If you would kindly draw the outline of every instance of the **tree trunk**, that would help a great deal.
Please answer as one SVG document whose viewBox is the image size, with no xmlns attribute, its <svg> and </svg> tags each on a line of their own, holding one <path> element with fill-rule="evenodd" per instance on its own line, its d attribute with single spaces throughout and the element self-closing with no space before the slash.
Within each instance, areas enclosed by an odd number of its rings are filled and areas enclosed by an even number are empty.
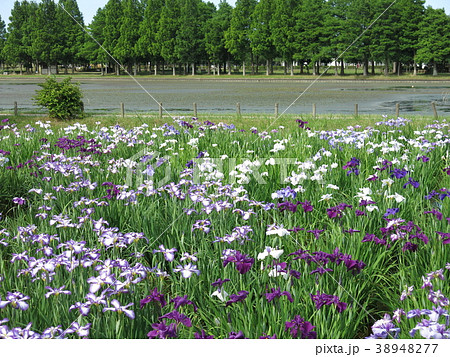
<svg viewBox="0 0 450 357">
<path fill-rule="evenodd" d="M 341 64 L 340 71 L 340 75 L 343 76 L 345 75 L 345 69 L 344 60 L 342 59 L 340 63 Z"/>
<path fill-rule="evenodd" d="M 105 64 L 101 63 L 101 76 L 104 76 L 104 65 Z"/>
<path fill-rule="evenodd" d="M 192 76 L 194 76 L 196 71 L 195 67 L 195 63 L 192 63 Z"/>
<path fill-rule="evenodd" d="M 373 59 L 371 62 L 371 74 L 374 75 L 375 75 L 375 62 Z"/>
<path fill-rule="evenodd" d="M 386 56 L 384 66 L 384 75 L 387 76 L 389 75 L 389 60 Z"/>
<path fill-rule="evenodd" d="M 22 66 L 23 66 L 21 62 L 20 64 L 20 75 L 24 74 L 23 73 L 23 71 Z"/>
<path fill-rule="evenodd" d="M 253 53 L 251 53 L 251 75 L 254 75 L 255 73 L 255 69 L 254 58 Z"/>
<path fill-rule="evenodd" d="M 266 59 L 266 75 L 269 76 L 270 72 L 270 60 L 268 59 Z"/>
<path fill-rule="evenodd" d="M 284 67 L 284 75 L 287 75 L 287 61 L 284 61 L 283 65 Z"/>
<path fill-rule="evenodd" d="M 363 68 L 363 76 L 368 76 L 368 69 L 369 63 L 367 62 L 369 62 L 367 58 L 364 59 Z"/>
<path fill-rule="evenodd" d="M 172 66 L 172 75 L 175 76 L 176 76 L 176 67 L 175 62 Z"/>
<path fill-rule="evenodd" d="M 314 62 L 313 65 L 313 76 L 315 76 L 319 75 L 317 69 L 318 67 L 317 62 Z"/>
<path fill-rule="evenodd" d="M 209 60 L 207 63 L 207 75 L 210 75 L 211 73 L 211 63 Z"/>
<path fill-rule="evenodd" d="M 134 65 L 133 70 L 134 72 L 133 73 L 135 77 L 137 74 L 137 65 L 136 61 L 134 61 Z"/>
<path fill-rule="evenodd" d="M 293 76 L 294 74 L 294 63 L 293 59 L 290 63 L 290 75 Z"/>
<path fill-rule="evenodd" d="M 437 76 L 438 74 L 437 63 L 434 59 L 433 64 L 433 76 Z"/>
<path fill-rule="evenodd" d="M 229 61 L 226 61 L 226 66 L 228 71 L 228 75 L 231 75 L 231 66 Z"/>
<path fill-rule="evenodd" d="M 397 75 L 400 76 L 402 71 L 401 66 L 401 62 L 398 62 L 397 65 Z"/>
<path fill-rule="evenodd" d="M 120 68 L 119 64 L 117 64 L 115 65 L 116 69 L 116 75 L 119 76 L 120 74 Z"/>
<path fill-rule="evenodd" d="M 243 76 L 247 75 L 246 74 L 245 59 L 243 62 Z"/>
</svg>

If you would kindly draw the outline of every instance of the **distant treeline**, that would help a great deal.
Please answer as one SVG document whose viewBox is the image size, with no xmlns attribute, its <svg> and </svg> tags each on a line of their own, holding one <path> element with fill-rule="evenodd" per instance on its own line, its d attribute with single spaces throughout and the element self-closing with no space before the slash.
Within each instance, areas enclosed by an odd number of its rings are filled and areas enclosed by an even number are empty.
<svg viewBox="0 0 450 357">
<path fill-rule="evenodd" d="M 258 66 L 264 65 L 266 74 L 272 74 L 274 64 L 283 64 L 285 73 L 294 73 L 294 65 L 298 66 L 298 73 L 309 72 L 318 75 L 321 63 L 329 63 L 336 59 L 335 74 L 344 74 L 344 63 L 361 63 L 364 76 L 374 73 L 375 63 L 383 63 L 385 74 L 394 72 L 400 74 L 407 69 L 416 73 L 419 64 L 425 64 L 435 75 L 442 71 L 449 71 L 450 55 L 450 16 L 441 9 L 425 8 L 423 0 L 350 0 L 237 0 L 234 8 L 223 0 L 217 7 L 212 3 L 199 0 L 109 0 L 106 5 L 98 10 L 86 33 L 79 24 L 85 25 L 76 0 L 42 0 L 39 4 L 32 1 L 15 1 L 8 26 L 0 18 L 0 63 L 4 66 L 15 66 L 28 72 L 38 71 L 43 67 L 64 68 L 88 67 L 120 73 L 120 69 L 114 58 L 130 72 L 136 72 L 142 69 L 157 73 L 168 66 L 179 73 L 194 73 L 200 64 L 214 73 L 230 73 L 232 67 L 237 65 L 244 74 L 258 72 Z"/>
</svg>

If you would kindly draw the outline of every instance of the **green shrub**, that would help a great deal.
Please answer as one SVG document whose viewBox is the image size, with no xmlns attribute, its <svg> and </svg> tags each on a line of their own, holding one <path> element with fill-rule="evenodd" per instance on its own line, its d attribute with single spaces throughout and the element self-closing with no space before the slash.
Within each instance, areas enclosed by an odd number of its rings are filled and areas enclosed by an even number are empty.
<svg viewBox="0 0 450 357">
<path fill-rule="evenodd" d="M 62 82 L 58 82 L 54 77 L 48 77 L 45 82 L 38 85 L 43 88 L 36 91 L 37 95 L 33 99 L 39 106 L 48 108 L 50 117 L 64 120 L 68 120 L 83 117 L 84 105 L 81 99 L 83 96 L 78 83 L 71 83 L 71 77 L 65 78 Z"/>
</svg>

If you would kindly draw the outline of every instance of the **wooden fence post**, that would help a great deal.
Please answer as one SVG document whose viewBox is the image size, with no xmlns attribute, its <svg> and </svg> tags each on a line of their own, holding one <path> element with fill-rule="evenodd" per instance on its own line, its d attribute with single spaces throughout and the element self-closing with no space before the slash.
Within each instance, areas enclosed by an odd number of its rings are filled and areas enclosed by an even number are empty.
<svg viewBox="0 0 450 357">
<path fill-rule="evenodd" d="M 316 103 L 313 103 L 312 112 L 313 117 L 315 118 L 316 116 Z"/>
<path fill-rule="evenodd" d="M 355 115 L 357 118 L 359 114 L 359 110 L 357 109 L 359 109 L 358 104 L 355 104 Z"/>
<path fill-rule="evenodd" d="M 239 101 L 236 105 L 236 110 L 237 116 L 241 116 L 240 102 L 239 104 Z"/>
<path fill-rule="evenodd" d="M 197 102 L 196 104 L 194 101 L 193 106 L 194 117 L 197 117 Z"/>
<path fill-rule="evenodd" d="M 279 103 L 276 103 L 275 106 L 275 118 L 278 118 L 279 108 Z"/>
<path fill-rule="evenodd" d="M 399 103 L 396 103 L 396 107 L 395 112 L 396 114 L 395 115 L 397 119 L 399 116 Z"/>
<path fill-rule="evenodd" d="M 121 111 L 121 115 L 123 119 L 125 116 L 125 111 L 124 104 L 122 101 L 120 104 Z"/>
<path fill-rule="evenodd" d="M 159 118 L 162 118 L 163 114 L 163 109 L 162 111 L 163 105 L 162 107 L 162 102 L 160 102 L 159 105 Z"/>
<path fill-rule="evenodd" d="M 435 101 L 431 102 L 432 110 L 433 110 L 434 118 L 438 118 L 438 115 L 435 102 L 433 102 Z"/>
</svg>

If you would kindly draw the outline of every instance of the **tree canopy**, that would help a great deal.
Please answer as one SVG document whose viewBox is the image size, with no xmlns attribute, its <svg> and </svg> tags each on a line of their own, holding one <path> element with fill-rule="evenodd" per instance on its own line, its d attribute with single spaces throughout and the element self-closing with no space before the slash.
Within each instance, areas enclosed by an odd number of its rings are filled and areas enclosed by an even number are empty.
<svg viewBox="0 0 450 357">
<path fill-rule="evenodd" d="M 15 2 L 7 28 L 0 18 L 0 64 L 37 72 L 41 67 L 64 68 L 79 66 L 96 68 L 112 68 L 118 75 L 122 67 L 135 73 L 143 67 L 148 71 L 171 65 L 173 74 L 179 69 L 183 74 L 194 73 L 199 65 L 206 65 L 209 73 L 212 67 L 217 74 L 233 67 L 245 75 L 247 64 L 251 64 L 253 74 L 260 64 L 266 65 L 266 73 L 271 74 L 274 63 L 281 65 L 293 75 L 295 67 L 299 67 L 301 74 L 305 68 L 318 75 L 321 64 L 336 63 L 335 74 L 343 74 L 344 62 L 360 64 L 364 75 L 370 75 L 369 63 L 383 65 L 385 75 L 392 73 L 400 74 L 406 69 L 416 72 L 419 67 L 427 68 L 434 74 L 450 70 L 450 16 L 441 9 L 425 8 L 425 0 L 345 0 L 237 0 L 234 8 L 224 0 L 216 7 L 213 3 L 200 0 L 108 0 L 104 7 L 100 8 L 87 28 L 76 0 L 43 0 L 39 2 L 24 0 Z M 342 68 L 338 72 L 338 62 Z"/>
</svg>

